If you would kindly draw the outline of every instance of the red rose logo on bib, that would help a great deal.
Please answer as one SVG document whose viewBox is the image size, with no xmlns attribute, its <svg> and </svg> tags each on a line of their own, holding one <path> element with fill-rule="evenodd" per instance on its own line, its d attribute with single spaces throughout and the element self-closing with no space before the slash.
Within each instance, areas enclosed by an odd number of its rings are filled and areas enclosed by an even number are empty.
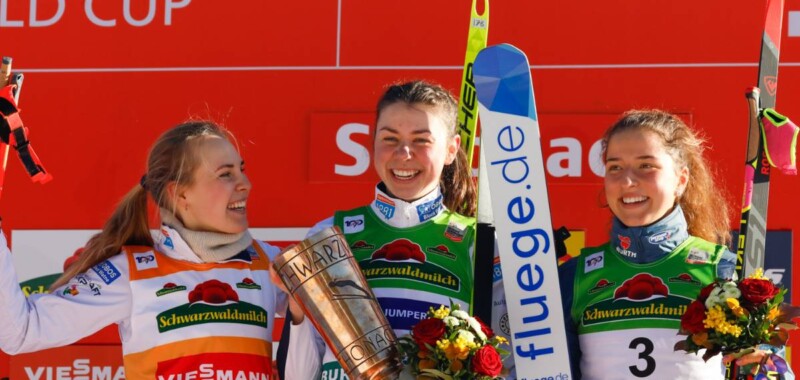
<svg viewBox="0 0 800 380">
<path fill-rule="evenodd" d="M 191 303 L 202 301 L 208 304 L 222 304 L 228 302 L 238 302 L 239 300 L 238 294 L 234 291 L 230 285 L 215 279 L 212 279 L 197 285 L 188 295 L 189 301 Z"/>
<path fill-rule="evenodd" d="M 640 273 L 634 277 L 625 281 L 620 287 L 615 290 L 614 299 L 627 299 L 633 301 L 644 301 L 668 296 L 669 292 L 667 287 L 662 280 L 647 273 Z"/>
<path fill-rule="evenodd" d="M 372 258 L 373 260 L 382 259 L 390 261 L 395 261 L 414 260 L 424 264 L 426 260 L 425 254 L 421 250 L 420 246 L 406 239 L 399 239 L 385 245 L 373 253 Z"/>
</svg>

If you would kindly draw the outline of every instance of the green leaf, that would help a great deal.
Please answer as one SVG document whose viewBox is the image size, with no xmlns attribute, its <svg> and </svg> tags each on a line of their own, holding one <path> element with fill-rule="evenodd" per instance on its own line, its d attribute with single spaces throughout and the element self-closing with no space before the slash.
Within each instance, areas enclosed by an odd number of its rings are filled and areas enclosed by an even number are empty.
<svg viewBox="0 0 800 380">
<path fill-rule="evenodd" d="M 773 302 L 774 302 L 773 305 L 779 305 L 783 302 L 785 293 L 786 293 L 786 289 L 783 289 L 774 297 Z"/>
<path fill-rule="evenodd" d="M 422 373 L 431 375 L 439 379 L 448 380 L 453 380 L 453 377 L 439 370 L 433 369 L 424 369 L 420 371 Z"/>
</svg>

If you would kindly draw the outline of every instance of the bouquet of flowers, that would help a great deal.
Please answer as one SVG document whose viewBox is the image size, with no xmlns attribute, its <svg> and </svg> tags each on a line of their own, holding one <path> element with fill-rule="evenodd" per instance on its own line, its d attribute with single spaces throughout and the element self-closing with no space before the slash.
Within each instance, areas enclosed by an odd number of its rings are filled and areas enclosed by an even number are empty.
<svg viewBox="0 0 800 380">
<path fill-rule="evenodd" d="M 488 380 L 497 378 L 503 370 L 502 358 L 509 354 L 499 346 L 507 343 L 505 338 L 495 335 L 493 331 L 480 320 L 459 309 L 457 304 L 450 307 L 441 306 L 435 311 L 431 306 L 426 318 L 412 328 L 411 334 L 398 339 L 398 349 L 405 365 L 409 366 L 417 379 L 465 379 Z"/>
<path fill-rule="evenodd" d="M 682 318 L 680 334 L 687 335 L 686 339 L 677 343 L 674 349 L 694 353 L 706 348 L 702 359 L 706 360 L 720 353 L 738 356 L 751 352 L 754 347 L 763 344 L 775 346 L 784 346 L 788 337 L 788 331 L 797 328 L 797 324 L 791 320 L 800 316 L 800 308 L 782 302 L 787 289 L 774 285 L 772 281 L 764 277 L 761 269 L 757 269 L 751 276 L 739 281 L 717 280 L 702 289 L 697 299 L 690 304 Z M 759 373 L 774 372 L 784 373 L 787 369 L 787 363 L 777 355 L 770 355 L 771 363 L 758 369 Z"/>
</svg>

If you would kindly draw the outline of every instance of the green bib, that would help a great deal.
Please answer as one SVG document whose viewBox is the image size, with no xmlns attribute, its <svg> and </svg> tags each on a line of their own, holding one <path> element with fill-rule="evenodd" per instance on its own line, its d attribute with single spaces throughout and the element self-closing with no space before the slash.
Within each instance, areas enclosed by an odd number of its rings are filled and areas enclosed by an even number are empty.
<svg viewBox="0 0 800 380">
<path fill-rule="evenodd" d="M 447 210 L 428 221 L 412 227 L 404 228 L 393 227 L 381 221 L 368 205 L 348 211 L 337 212 L 334 217 L 334 224 L 342 228 L 346 239 L 370 286 L 379 294 L 379 289 L 406 289 L 433 293 L 452 298 L 469 305 L 473 286 L 473 273 L 472 260 L 469 253 L 473 243 L 475 219 L 462 216 Z"/>
<path fill-rule="evenodd" d="M 681 318 L 687 307 L 697 296 L 701 288 L 716 279 L 717 265 L 726 248 L 694 237 L 690 237 L 664 258 L 648 264 L 636 264 L 625 261 L 609 244 L 599 247 L 583 249 L 579 257 L 575 276 L 574 299 L 571 312 L 573 319 L 578 325 L 578 334 L 639 328 L 664 328 L 679 329 Z"/>
<path fill-rule="evenodd" d="M 402 228 L 392 227 L 381 220 L 368 205 L 348 211 L 338 212 L 334 215 L 334 224 L 341 228 L 354 256 L 379 302 L 391 326 L 399 336 L 408 333 L 412 326 L 425 318 L 429 308 L 448 305 L 450 301 L 461 304 L 464 310 L 469 309 L 473 287 L 473 264 L 470 255 L 475 233 L 475 219 L 462 216 L 447 210 L 417 226 Z M 320 380 L 344 380 L 349 379 L 330 350 L 325 350 Z"/>
</svg>

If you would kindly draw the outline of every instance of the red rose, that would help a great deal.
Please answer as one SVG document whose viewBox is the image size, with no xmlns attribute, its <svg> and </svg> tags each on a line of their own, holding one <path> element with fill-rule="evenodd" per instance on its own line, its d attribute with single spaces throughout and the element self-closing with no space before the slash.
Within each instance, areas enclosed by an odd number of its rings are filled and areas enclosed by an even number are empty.
<svg viewBox="0 0 800 380">
<path fill-rule="evenodd" d="M 703 303 L 699 301 L 693 301 L 688 307 L 681 319 L 681 329 L 693 334 L 706 331 L 704 323 L 706 309 Z"/>
<path fill-rule="evenodd" d="M 778 294 L 779 290 L 772 282 L 768 280 L 747 278 L 739 283 L 739 288 L 742 293 L 743 297 L 754 305 L 760 305 Z"/>
<path fill-rule="evenodd" d="M 476 316 L 474 317 L 479 323 L 482 331 L 486 336 L 488 338 L 494 337 L 494 333 L 492 329 L 483 322 L 479 317 Z"/>
<path fill-rule="evenodd" d="M 412 337 L 422 351 L 427 351 L 425 344 L 435 346 L 437 341 L 445 334 L 445 325 L 441 319 L 435 318 L 428 318 L 421 321 L 412 328 Z"/>
<path fill-rule="evenodd" d="M 501 372 L 503 363 L 500 356 L 493 346 L 484 346 L 476 352 L 472 359 L 472 367 L 473 371 L 479 374 L 494 377 L 498 376 Z"/>
</svg>

